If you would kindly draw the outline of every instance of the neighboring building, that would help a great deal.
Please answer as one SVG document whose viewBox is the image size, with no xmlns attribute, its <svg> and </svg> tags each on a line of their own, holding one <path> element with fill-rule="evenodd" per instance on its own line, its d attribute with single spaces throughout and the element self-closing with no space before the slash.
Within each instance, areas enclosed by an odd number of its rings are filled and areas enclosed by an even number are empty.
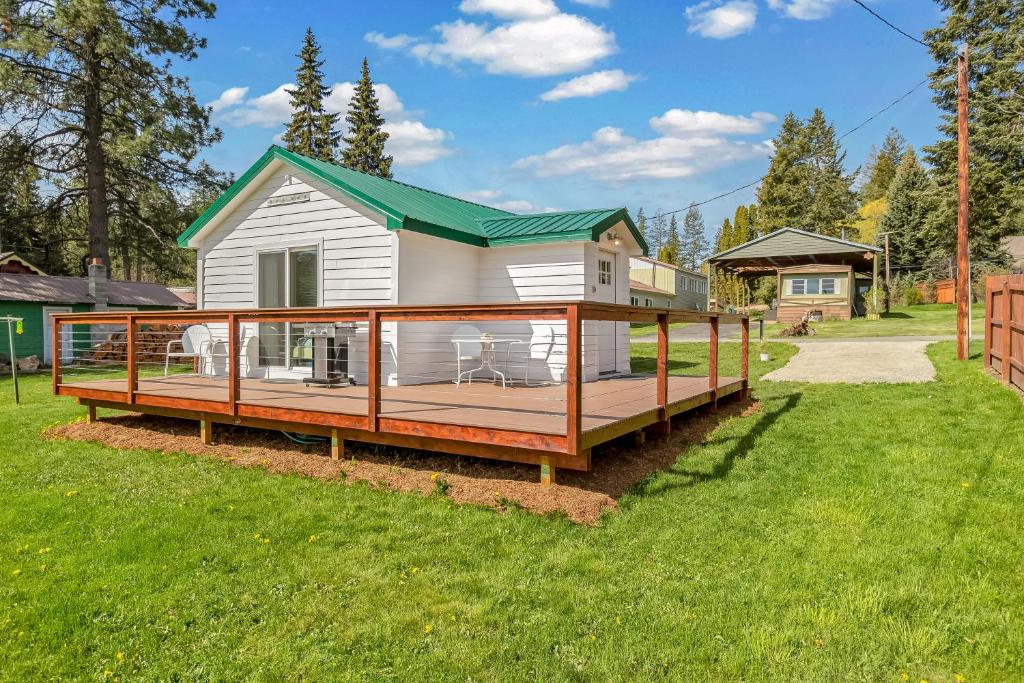
<svg viewBox="0 0 1024 683">
<path fill-rule="evenodd" d="M 0 274 L 23 274 L 46 275 L 42 270 L 33 265 L 13 251 L 0 252 Z"/>
<path fill-rule="evenodd" d="M 202 310 L 271 307 L 402 305 L 567 300 L 586 300 L 626 304 L 629 300 L 629 258 L 646 253 L 646 244 L 624 208 L 550 213 L 522 216 L 302 156 L 274 145 L 177 239 L 180 246 L 197 250 L 197 307 Z M 552 379 L 564 376 L 565 324 L 560 321 L 524 321 L 515 325 L 479 323 L 386 324 L 382 327 L 384 378 L 389 385 L 450 380 L 455 359 L 449 342 L 462 326 L 530 339 L 557 339 L 560 345 L 547 364 Z M 584 321 L 583 376 L 590 380 L 604 373 L 629 373 L 630 352 L 627 322 Z M 249 377 L 289 377 L 299 374 L 285 345 L 289 332 L 266 324 L 245 329 L 256 338 L 256 349 L 243 349 L 243 373 Z M 352 368 L 365 367 L 366 327 L 360 324 L 350 350 Z"/>
<path fill-rule="evenodd" d="M 795 322 L 809 312 L 819 312 L 824 319 L 847 319 L 865 313 L 864 296 L 878 276 L 878 255 L 882 250 L 876 247 L 791 228 L 783 228 L 713 256 L 709 261 L 713 279 L 719 271 L 750 278 L 774 274 L 777 279 L 776 317 L 779 322 Z"/>
<path fill-rule="evenodd" d="M 180 299 L 187 308 L 196 308 L 197 301 L 195 287 L 193 286 L 173 286 L 167 288 Z"/>
<path fill-rule="evenodd" d="M 61 312 L 87 312 L 97 310 L 172 310 L 186 307 L 182 301 L 161 284 L 106 280 L 106 267 L 89 265 L 89 278 L 62 277 L 28 274 L 0 273 L 0 315 L 24 318 L 23 334 L 15 336 L 15 351 L 19 357 L 35 355 L 48 365 L 52 360 L 52 336 L 49 314 Z M 64 326 L 62 345 L 67 359 L 71 356 L 73 326 Z M 9 348 L 5 338 L 0 344 L 0 350 L 6 354 Z"/>
<path fill-rule="evenodd" d="M 1011 260 L 1011 269 L 1015 272 L 1020 272 L 1024 271 L 1024 235 L 1014 235 L 1005 237 L 1000 240 L 1000 244 L 1004 252 L 1008 254 Z"/>
<path fill-rule="evenodd" d="M 631 302 L 635 305 L 657 306 L 693 310 L 707 310 L 707 277 L 703 274 L 685 269 L 647 257 L 631 257 L 630 264 Z M 649 299 L 653 303 L 646 303 Z"/>
</svg>

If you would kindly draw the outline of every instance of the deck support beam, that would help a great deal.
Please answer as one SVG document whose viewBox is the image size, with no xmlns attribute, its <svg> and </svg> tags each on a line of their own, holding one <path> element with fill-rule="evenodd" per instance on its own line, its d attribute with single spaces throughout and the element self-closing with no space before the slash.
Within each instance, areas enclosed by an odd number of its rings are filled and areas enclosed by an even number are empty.
<svg viewBox="0 0 1024 683">
<path fill-rule="evenodd" d="M 668 361 L 669 339 L 669 320 L 668 315 L 663 313 L 658 315 L 657 321 L 658 325 L 658 340 L 656 370 L 656 385 L 659 419 L 656 432 L 668 435 L 671 431 L 671 423 L 668 411 Z"/>
<path fill-rule="evenodd" d="M 551 464 L 551 460 L 549 456 L 540 456 L 540 484 L 543 486 L 549 486 L 556 483 L 556 468 Z"/>
<path fill-rule="evenodd" d="M 205 419 L 200 419 L 200 436 L 201 440 L 204 445 L 212 445 L 213 440 L 212 429 L 212 421 Z"/>
<path fill-rule="evenodd" d="M 719 341 L 719 320 L 717 317 L 710 320 L 709 357 L 709 389 L 711 396 L 711 410 L 717 409 L 718 393 L 718 363 Z"/>
<path fill-rule="evenodd" d="M 345 448 L 344 439 L 339 429 L 332 429 L 331 440 L 331 459 L 334 461 L 338 461 L 344 458 L 344 454 Z"/>
<path fill-rule="evenodd" d="M 634 447 L 641 447 L 645 444 L 646 440 L 646 432 L 642 429 L 632 432 L 632 436 L 633 442 Z"/>
<path fill-rule="evenodd" d="M 95 423 L 97 420 L 97 415 L 96 406 L 92 404 L 87 404 L 87 421 L 90 423 Z"/>
<path fill-rule="evenodd" d="M 740 395 L 741 400 L 746 400 L 749 395 L 749 336 L 750 332 L 749 325 L 749 318 L 744 318 L 741 322 L 741 371 L 742 387 Z"/>
</svg>

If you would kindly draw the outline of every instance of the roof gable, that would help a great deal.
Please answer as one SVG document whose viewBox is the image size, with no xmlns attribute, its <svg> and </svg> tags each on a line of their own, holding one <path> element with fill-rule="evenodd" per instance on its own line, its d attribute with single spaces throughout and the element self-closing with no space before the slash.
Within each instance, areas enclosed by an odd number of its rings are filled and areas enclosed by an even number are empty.
<svg viewBox="0 0 1024 683">
<path fill-rule="evenodd" d="M 625 223 L 645 253 L 647 248 L 642 236 L 624 209 L 608 209 L 521 216 L 397 181 L 382 178 L 334 164 L 300 155 L 277 146 L 273 146 L 178 237 L 178 246 L 187 247 L 237 198 L 246 193 L 247 189 L 270 164 L 279 161 L 297 168 L 352 198 L 364 206 L 385 216 L 388 230 L 405 229 L 481 247 L 588 239 L 596 240 L 606 230 L 621 221 Z"/>
<path fill-rule="evenodd" d="M 879 247 L 849 241 L 793 228 L 783 228 L 715 255 L 708 260 L 714 262 L 742 259 L 784 257 L 871 252 L 881 252 Z"/>
</svg>

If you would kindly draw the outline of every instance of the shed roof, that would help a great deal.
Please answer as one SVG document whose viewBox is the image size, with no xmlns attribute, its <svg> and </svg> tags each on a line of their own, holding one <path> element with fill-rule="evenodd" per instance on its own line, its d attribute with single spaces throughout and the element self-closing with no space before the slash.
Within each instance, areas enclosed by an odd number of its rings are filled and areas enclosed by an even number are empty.
<svg viewBox="0 0 1024 683">
<path fill-rule="evenodd" d="M 1 266 L 12 261 L 18 262 L 28 270 L 38 275 L 46 275 L 46 273 L 22 257 L 14 251 L 8 251 L 4 252 L 0 252 L 0 266 Z"/>
<path fill-rule="evenodd" d="M 634 290 L 646 292 L 670 297 L 674 297 L 673 293 L 653 286 L 649 284 L 632 279 L 629 279 L 629 287 L 631 291 Z"/>
<path fill-rule="evenodd" d="M 774 268 L 812 263 L 828 263 L 832 264 L 870 262 L 864 256 L 881 252 L 881 248 L 793 228 L 782 228 L 711 257 L 708 263 L 734 267 L 767 267 Z"/>
<path fill-rule="evenodd" d="M 177 240 L 183 248 L 271 163 L 278 160 L 298 168 L 351 197 L 368 208 L 385 215 L 388 230 L 405 229 L 482 247 L 598 238 L 603 231 L 621 221 L 626 225 L 645 253 L 647 249 L 644 239 L 625 209 L 607 209 L 539 214 L 523 216 L 393 180 L 386 179 L 295 153 L 274 145 L 201 215 Z"/>
<path fill-rule="evenodd" d="M 89 294 L 89 279 L 57 276 L 43 276 L 23 274 L 0 274 L 0 301 L 16 301 L 73 304 L 78 303 L 91 304 L 96 302 Z M 106 283 L 106 289 L 108 304 L 119 306 L 143 306 L 184 307 L 184 302 L 162 284 L 111 280 Z"/>
</svg>

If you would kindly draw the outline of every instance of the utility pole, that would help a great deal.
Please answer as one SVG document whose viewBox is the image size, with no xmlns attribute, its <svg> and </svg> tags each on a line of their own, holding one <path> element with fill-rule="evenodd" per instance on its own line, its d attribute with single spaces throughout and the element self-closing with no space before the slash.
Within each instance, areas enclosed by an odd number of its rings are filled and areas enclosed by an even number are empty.
<svg viewBox="0 0 1024 683">
<path fill-rule="evenodd" d="M 970 286 L 969 259 L 969 173 L 968 169 L 969 157 L 968 134 L 968 70 L 969 48 L 965 43 L 958 56 L 957 61 L 957 80 L 958 86 L 957 107 L 958 135 L 958 195 L 956 296 L 957 304 L 957 360 L 967 360 L 969 353 L 969 340 L 968 335 Z"/>
</svg>

